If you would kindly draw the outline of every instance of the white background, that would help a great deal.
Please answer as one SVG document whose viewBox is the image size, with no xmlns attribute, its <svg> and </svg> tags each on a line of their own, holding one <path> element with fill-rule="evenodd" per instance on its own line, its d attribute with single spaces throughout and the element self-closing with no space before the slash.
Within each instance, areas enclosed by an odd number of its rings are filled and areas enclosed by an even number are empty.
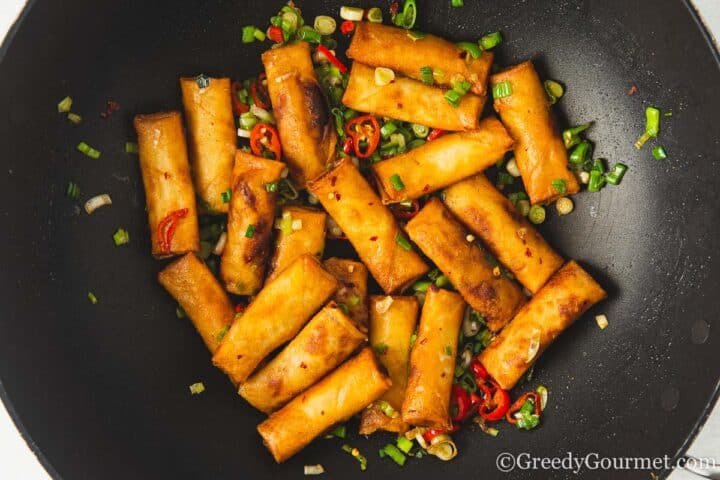
<svg viewBox="0 0 720 480">
<path fill-rule="evenodd" d="M 49 480 L 49 477 L 21 437 L 4 408 L 0 404 L 0 478 L 10 480 Z M 720 465 L 720 404 L 719 404 L 702 432 L 689 450 L 689 454 L 699 458 L 706 457 L 714 457 Z M 715 34 L 715 38 L 720 39 L 720 0 L 695 0 L 694 2 L 710 29 Z M 11 26 L 24 4 L 24 0 L 0 0 L 0 39 Z M 679 471 L 670 476 L 671 480 L 690 480 L 700 478 L 683 471 Z"/>
</svg>

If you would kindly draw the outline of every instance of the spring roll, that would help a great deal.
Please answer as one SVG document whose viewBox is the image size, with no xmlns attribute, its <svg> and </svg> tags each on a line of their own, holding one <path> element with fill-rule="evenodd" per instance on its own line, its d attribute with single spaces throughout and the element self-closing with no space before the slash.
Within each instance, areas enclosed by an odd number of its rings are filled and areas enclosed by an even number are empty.
<svg viewBox="0 0 720 480">
<path fill-rule="evenodd" d="M 402 408 L 402 420 L 407 424 L 445 430 L 449 430 L 452 426 L 449 410 L 451 391 L 456 361 L 458 337 L 466 306 L 461 296 L 456 293 L 432 286 L 428 291 L 423 306 L 416 340 L 411 350 L 407 388 Z"/>
<path fill-rule="evenodd" d="M 489 117 L 481 121 L 477 130 L 456 133 L 445 135 L 405 153 L 374 164 L 372 168 L 378 183 L 384 192 L 383 199 L 385 203 L 396 203 L 417 198 L 445 187 L 484 170 L 496 164 L 512 146 L 513 142 L 499 120 L 493 117 Z M 393 181 L 399 178 L 404 188 L 398 189 Z"/>
<path fill-rule="evenodd" d="M 211 353 L 215 352 L 221 339 L 233 321 L 235 316 L 233 305 L 222 287 L 208 267 L 191 252 L 165 267 L 158 275 L 159 282 L 179 304 L 190 319 Z"/>
<path fill-rule="evenodd" d="M 480 355 L 479 359 L 490 375 L 505 389 L 512 389 L 539 356 L 557 337 L 589 308 L 606 297 L 606 293 L 600 285 L 574 261 L 570 261 L 557 272 L 550 280 L 520 311 L 508 325 Z"/>
<path fill-rule="evenodd" d="M 459 77 L 472 83 L 471 92 L 481 96 L 485 95 L 488 76 L 493 60 L 493 52 L 483 51 L 478 60 L 467 56 L 456 44 L 432 35 L 426 35 L 422 38 L 414 40 L 405 29 L 369 22 L 358 22 L 350 45 L 346 52 L 347 56 L 357 62 L 374 67 L 386 67 L 411 78 L 422 81 L 421 68 L 428 67 L 435 73 L 434 78 L 435 83 L 452 88 L 452 80 Z"/>
<path fill-rule="evenodd" d="M 473 241 L 468 241 L 467 232 L 437 198 L 432 198 L 412 220 L 407 224 L 406 229 L 410 237 L 427 256 L 448 278 L 452 284 L 472 307 L 483 315 L 489 328 L 494 331 L 500 330 L 515 314 L 525 301 L 525 297 L 518 286 L 490 264 L 485 251 Z"/>
<path fill-rule="evenodd" d="M 366 340 L 366 336 L 356 328 L 351 320 L 334 302 L 330 302 L 312 318 L 296 337 L 272 360 L 240 386 L 239 394 L 256 408 L 268 414 L 274 412 L 300 393 L 310 387 L 341 363 Z"/>
<path fill-rule="evenodd" d="M 379 360 L 387 370 L 392 383 L 391 388 L 377 401 L 363 411 L 360 423 L 360 434 L 365 435 L 371 434 L 378 430 L 394 432 L 405 432 L 409 427 L 402 419 L 400 414 L 405 396 L 408 378 L 408 370 L 411 338 L 416 328 L 418 309 L 418 301 L 415 296 L 399 297 L 371 296 L 370 301 L 370 342 L 378 356 Z M 384 413 L 378 402 L 387 402 L 397 412 L 397 416 L 393 418 Z"/>
<path fill-rule="evenodd" d="M 531 292 L 536 293 L 563 264 L 563 260 L 522 215 L 518 213 L 512 203 L 493 186 L 483 173 L 454 184 L 444 191 L 444 203 L 460 222 L 482 241 L 501 263 L 511 271 L 519 282 Z"/>
<path fill-rule="evenodd" d="M 153 255 L 158 259 L 199 250 L 199 234 L 196 203 L 181 116 L 179 112 L 163 112 L 149 115 L 138 115 L 133 119 L 138 138 L 139 158 L 145 192 Z"/>
<path fill-rule="evenodd" d="M 352 244 L 363 262 L 385 293 L 391 293 L 401 290 L 428 271 L 428 267 L 417 253 L 402 246 L 399 242 L 407 242 L 391 211 L 387 208 L 349 158 L 344 158 L 332 169 L 309 183 L 308 188 L 319 200 L 325 209 L 339 226 Z"/>
<path fill-rule="evenodd" d="M 334 275 L 338 281 L 340 286 L 334 296 L 334 300 L 339 304 L 346 308 L 357 327 L 364 332 L 368 331 L 367 283 L 368 275 L 367 267 L 360 262 L 332 257 L 323 262 L 327 271 Z"/>
<path fill-rule="evenodd" d="M 409 78 L 399 77 L 389 84 L 381 86 L 376 84 L 374 68 L 354 61 L 348 83 L 342 101 L 344 105 L 353 109 L 399 120 L 425 125 L 429 127 L 452 131 L 471 130 L 477 128 L 479 118 L 486 98 L 471 94 L 464 95 L 458 107 L 452 107 L 445 98 L 445 90 Z"/>
<path fill-rule="evenodd" d="M 494 107 L 506 127 L 515 141 L 515 158 L 522 177 L 524 186 L 532 204 L 547 203 L 567 194 L 573 194 L 579 192 L 579 185 L 575 176 L 568 166 L 568 154 L 550 110 L 550 103 L 541 81 L 531 62 L 527 61 L 491 77 L 491 85 L 508 81 L 512 91 L 511 95 L 494 100 Z M 566 192 L 560 194 L 553 185 L 554 180 L 564 180 Z"/>
<path fill-rule="evenodd" d="M 228 291 L 238 295 L 253 295 L 262 285 L 268 258 L 275 213 L 276 194 L 267 191 L 266 184 L 279 180 L 285 167 L 284 163 L 254 156 L 238 149 L 233 172 L 232 189 L 227 226 L 227 240 L 221 259 L 220 274 Z"/>
<path fill-rule="evenodd" d="M 282 214 L 275 244 L 275 249 L 270 264 L 270 271 L 267 276 L 266 283 L 274 278 L 291 263 L 302 254 L 309 253 L 321 258 L 325 247 L 326 225 L 327 215 L 323 212 L 313 209 L 294 206 L 289 206 L 282 209 Z"/>
<path fill-rule="evenodd" d="M 260 291 L 239 319 L 233 323 L 213 357 L 213 363 L 229 375 L 236 384 L 244 382 L 264 358 L 274 350 L 292 339 L 312 316 L 329 298 L 338 286 L 334 277 L 323 269 L 318 260 L 308 253 L 300 257 Z"/>
<path fill-rule="evenodd" d="M 229 78 L 211 78 L 207 87 L 201 88 L 198 83 L 197 78 L 180 78 L 183 101 L 189 136 L 190 155 L 197 194 L 210 212 L 228 213 L 228 204 L 223 202 L 222 194 L 230 189 L 237 139 L 231 99 L 231 83 Z"/>
<path fill-rule="evenodd" d="M 296 185 L 302 188 L 310 180 L 321 174 L 334 157 L 337 135 L 329 110 L 327 100 L 314 73 L 309 44 L 302 41 L 265 51 L 262 58 L 268 80 L 268 91 L 277 123 L 284 157 L 289 165 L 292 178 Z"/>
<path fill-rule="evenodd" d="M 257 429 L 263 440 L 265 445 L 279 464 L 297 453 L 332 426 L 345 421 L 360 411 L 388 390 L 391 384 L 390 380 L 385 374 L 370 348 L 365 348 L 358 354 L 260 424 Z"/>
</svg>

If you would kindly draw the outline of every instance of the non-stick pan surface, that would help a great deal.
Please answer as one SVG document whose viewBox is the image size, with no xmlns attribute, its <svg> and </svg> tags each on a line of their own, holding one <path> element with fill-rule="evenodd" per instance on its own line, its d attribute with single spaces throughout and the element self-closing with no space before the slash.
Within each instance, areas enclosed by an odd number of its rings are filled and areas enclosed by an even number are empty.
<svg viewBox="0 0 720 480">
<path fill-rule="evenodd" d="M 461 40 L 501 29 L 506 39 L 498 51 L 498 64 L 507 65 L 532 57 L 545 77 L 563 81 L 569 88 L 557 108 L 564 123 L 596 122 L 589 135 L 597 143 L 597 156 L 631 166 L 622 185 L 576 196 L 576 212 L 562 219 L 554 215 L 541 230 L 565 257 L 580 259 L 610 292 L 610 298 L 584 316 L 541 357 L 529 387 L 546 384 L 551 394 L 542 427 L 528 434 L 505 425 L 497 439 L 469 429 L 457 435 L 460 457 L 448 464 L 432 458 L 408 462 L 404 469 L 377 457 L 377 447 L 394 439 L 391 435 L 348 439 L 369 457 L 369 472 L 360 473 L 356 460 L 341 451 L 339 440 L 319 440 L 283 466 L 275 465 L 254 429 L 263 418 L 236 395 L 226 378 L 210 364 L 208 352 L 188 321 L 175 318 L 175 304 L 154 279 L 162 264 L 151 258 L 137 158 L 123 153 L 124 141 L 134 139 L 130 118 L 136 113 L 181 107 L 177 77 L 202 72 L 241 79 L 260 72 L 259 54 L 268 44 L 241 44 L 242 25 L 264 26 L 281 1 L 171 0 L 37 0 L 26 10 L 16 31 L 6 41 L 0 66 L 0 220 L 0 242 L 5 251 L 0 280 L 0 393 L 29 442 L 53 476 L 66 479 L 165 478 L 182 479 L 299 478 L 304 464 L 323 463 L 327 478 L 576 478 L 572 472 L 498 472 L 494 461 L 500 452 L 546 457 L 595 453 L 603 457 L 674 457 L 693 436 L 716 396 L 720 374 L 718 322 L 720 315 L 720 197 L 719 152 L 720 72 L 717 55 L 689 7 L 680 0 L 496 1 L 466 0 L 464 8 L 452 9 L 449 0 L 419 0 L 419 29 Z M 632 145 L 644 128 L 644 107 L 653 104 L 673 113 L 663 121 L 660 139 L 670 158 L 655 162 L 647 148 L 638 153 Z M 115 203 L 89 216 L 63 195 L 69 180 L 79 183 L 84 197 L 109 192 Z M 77 127 L 56 113 L 56 102 L 70 93 L 84 121 Z M 337 14 L 342 1 L 300 2 L 307 20 L 321 13 Z M 648 472 L 582 470 L 581 478 L 647 478 Z M 81 139 L 103 151 L 102 159 L 91 160 L 73 149 Z M 121 225 L 132 234 L 130 246 L 115 248 L 111 235 Z M 99 117 L 108 99 L 118 100 L 122 108 L 105 120 Z M 188 384 L 204 381 L 206 393 L 191 397 Z M 600 331 L 592 316 L 606 313 L 611 326 Z M 88 290 L 98 295 L 97 306 L 87 301 Z M 633 83 L 639 92 L 626 95 Z"/>
</svg>

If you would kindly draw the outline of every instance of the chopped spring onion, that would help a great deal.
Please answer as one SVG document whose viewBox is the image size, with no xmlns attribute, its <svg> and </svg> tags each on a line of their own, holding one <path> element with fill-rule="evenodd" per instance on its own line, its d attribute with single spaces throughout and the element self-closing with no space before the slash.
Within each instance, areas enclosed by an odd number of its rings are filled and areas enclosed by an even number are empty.
<svg viewBox="0 0 720 480">
<path fill-rule="evenodd" d="M 540 398 L 540 403 L 541 411 L 545 410 L 545 409 L 547 405 L 548 391 L 546 387 L 542 385 L 541 385 L 536 388 L 536 392 L 539 394 Z"/>
<path fill-rule="evenodd" d="M 425 138 L 428 136 L 429 132 L 429 128 L 426 126 L 418 124 L 412 124 L 411 128 L 416 137 L 421 138 Z"/>
<path fill-rule="evenodd" d="M 102 194 L 94 197 L 90 199 L 86 202 L 84 206 L 85 210 L 88 214 L 92 214 L 96 210 L 102 206 L 111 205 L 112 203 L 111 197 L 107 194 Z"/>
<path fill-rule="evenodd" d="M 254 35 L 255 39 L 262 42 L 263 41 L 266 39 L 266 33 L 261 30 L 256 28 L 254 32 Z"/>
<path fill-rule="evenodd" d="M 451 437 L 445 434 L 441 434 L 436 436 L 432 439 L 431 444 L 427 449 L 427 452 L 439 458 L 444 461 L 448 461 L 456 457 L 458 452 L 456 446 L 452 440 Z"/>
<path fill-rule="evenodd" d="M 516 207 L 518 211 L 521 215 L 526 217 L 528 216 L 531 209 L 531 208 L 530 204 L 528 200 L 522 199 L 523 200 L 518 200 Z"/>
<path fill-rule="evenodd" d="M 179 303 L 176 307 L 176 311 L 175 312 L 178 319 L 182 319 L 187 317 L 187 315 L 186 313 L 180 304 Z"/>
<path fill-rule="evenodd" d="M 613 167 L 609 173 L 606 176 L 605 180 L 612 185 L 618 185 L 621 181 L 628 168 L 625 164 L 617 163 Z"/>
<path fill-rule="evenodd" d="M 458 107 L 462 98 L 462 95 L 455 90 L 454 89 L 446 92 L 444 96 L 450 105 L 456 108 Z"/>
<path fill-rule="evenodd" d="M 556 202 L 556 209 L 560 215 L 566 215 L 570 213 L 574 210 L 574 204 L 572 200 L 568 197 L 560 197 Z"/>
<path fill-rule="evenodd" d="M 192 395 L 197 395 L 202 393 L 205 391 L 205 387 L 203 383 L 202 382 L 198 382 L 193 384 L 189 386 L 190 391 Z"/>
<path fill-rule="evenodd" d="M 387 401 L 381 400 L 378 404 L 378 406 L 384 415 L 385 415 L 390 418 L 397 418 L 399 414 Z"/>
<path fill-rule="evenodd" d="M 423 139 L 419 138 L 413 140 L 406 145 L 406 150 L 410 150 L 416 148 L 425 144 L 427 142 Z"/>
<path fill-rule="evenodd" d="M 386 121 L 383 125 L 380 130 L 381 136 L 385 139 L 386 139 L 398 129 L 397 124 L 391 121 Z"/>
<path fill-rule="evenodd" d="M 480 47 L 478 44 L 470 42 L 457 42 L 457 47 L 466 52 L 474 59 L 478 59 L 482 52 Z"/>
<path fill-rule="evenodd" d="M 588 184 L 590 176 L 591 175 L 587 172 L 585 171 L 581 171 L 577 173 L 578 179 L 582 184 Z"/>
<path fill-rule="evenodd" d="M 129 234 L 125 229 L 120 228 L 113 234 L 113 239 L 116 246 L 119 246 L 130 243 L 130 238 Z"/>
<path fill-rule="evenodd" d="M 395 74 L 393 70 L 388 68 L 382 67 L 376 67 L 374 76 L 375 80 L 375 84 L 379 86 L 384 86 L 389 84 L 395 80 Z"/>
<path fill-rule="evenodd" d="M 319 475 L 324 473 L 325 471 L 322 465 L 321 464 L 317 464 L 315 465 L 305 465 L 304 468 L 304 475 Z"/>
<path fill-rule="evenodd" d="M 504 98 L 509 96 L 513 94 L 512 86 L 510 81 L 504 81 L 493 85 L 492 90 L 492 94 L 494 99 L 499 99 Z"/>
<path fill-rule="evenodd" d="M 199 74 L 195 79 L 197 84 L 200 89 L 203 89 L 208 87 L 210 83 L 210 78 L 203 74 Z"/>
<path fill-rule="evenodd" d="M 239 120 L 239 127 L 244 130 L 250 131 L 258 122 L 258 118 L 251 112 L 245 112 L 240 115 Z"/>
<path fill-rule="evenodd" d="M 254 104 L 250 106 L 250 112 L 263 122 L 270 124 L 275 124 L 275 120 L 272 114 L 266 110 L 261 108 Z"/>
<path fill-rule="evenodd" d="M 608 320 L 606 315 L 602 314 L 601 315 L 597 315 L 595 318 L 596 322 L 601 329 L 605 329 L 608 325 Z"/>
<path fill-rule="evenodd" d="M 598 192 L 604 185 L 606 179 L 604 179 L 601 172 L 596 170 L 591 170 L 588 185 L 588 191 L 593 192 Z"/>
<path fill-rule="evenodd" d="M 435 285 L 438 287 L 444 287 L 450 284 L 449 278 L 447 276 L 443 275 L 439 275 L 435 280 Z"/>
<path fill-rule="evenodd" d="M 395 238 L 395 242 L 399 245 L 404 249 L 408 251 L 412 250 L 412 246 L 410 242 L 400 233 L 398 233 Z"/>
<path fill-rule="evenodd" d="M 364 9 L 362 8 L 356 7 L 342 6 L 340 10 L 340 16 L 343 20 L 356 21 L 362 21 L 364 14 Z"/>
<path fill-rule="evenodd" d="M 645 112 L 646 116 L 646 127 L 645 131 L 635 144 L 636 149 L 641 149 L 646 142 L 651 138 L 655 138 L 658 136 L 660 125 L 660 110 L 655 107 L 647 107 Z"/>
<path fill-rule="evenodd" d="M 511 176 L 516 177 L 520 177 L 521 173 L 520 172 L 515 158 L 513 157 L 507 162 L 506 166 L 506 170 Z"/>
<path fill-rule="evenodd" d="M 458 8 L 464 6 L 464 0 L 451 0 L 451 6 L 455 8 Z"/>
<path fill-rule="evenodd" d="M 255 34 L 256 30 L 259 30 L 254 26 L 244 26 L 242 29 L 242 43 L 251 43 L 255 41 L 256 39 Z"/>
<path fill-rule="evenodd" d="M 126 142 L 124 147 L 125 153 L 130 154 L 137 154 L 138 152 L 138 147 L 137 143 L 131 142 Z"/>
<path fill-rule="evenodd" d="M 502 43 L 503 39 L 502 34 L 498 31 L 486 35 L 481 38 L 479 42 L 480 45 L 483 50 L 490 50 Z"/>
<path fill-rule="evenodd" d="M 392 174 L 389 179 L 395 190 L 399 191 L 404 190 L 405 186 L 402 180 L 398 174 Z"/>
<path fill-rule="evenodd" d="M 546 217 L 546 211 L 542 206 L 538 205 L 534 205 L 530 207 L 528 219 L 534 224 L 540 224 L 544 222 Z"/>
<path fill-rule="evenodd" d="M 567 188 L 566 181 L 563 179 L 556 179 L 552 181 L 552 185 L 555 191 L 560 194 L 564 194 L 567 193 Z"/>
<path fill-rule="evenodd" d="M 367 15 L 367 20 L 373 23 L 382 23 L 383 20 L 382 11 L 381 9 L 377 7 L 373 7 L 368 10 Z"/>
<path fill-rule="evenodd" d="M 391 444 L 387 444 L 379 450 L 379 454 L 381 458 L 386 456 L 392 459 L 396 463 L 400 466 L 404 466 L 407 459 L 406 455 L 396 446 Z"/>
<path fill-rule="evenodd" d="M 429 288 L 431 284 L 432 286 L 432 282 L 426 281 L 419 281 L 419 282 L 414 283 L 412 289 L 416 292 L 424 293 L 425 291 L 426 293 Z"/>
<path fill-rule="evenodd" d="M 354 294 L 349 298 L 349 303 L 351 306 L 355 306 L 359 304 L 361 299 L 360 298 L 358 295 Z"/>
<path fill-rule="evenodd" d="M 92 292 L 88 292 L 87 297 L 91 304 L 95 305 L 98 303 L 98 299 L 94 293 Z"/>
<path fill-rule="evenodd" d="M 547 94 L 552 104 L 554 104 L 564 95 L 564 90 L 563 86 L 559 83 L 553 80 L 546 80 L 544 83 L 544 87 Z"/>
<path fill-rule="evenodd" d="M 244 235 L 247 238 L 253 238 L 256 229 L 255 225 L 251 224 L 247 227 L 247 228 Z"/>
<path fill-rule="evenodd" d="M 274 193 L 278 191 L 278 182 L 268 182 L 270 183 L 266 183 L 265 187 L 266 191 L 270 193 Z"/>
<path fill-rule="evenodd" d="M 66 191 L 66 196 L 72 200 L 76 200 L 79 198 L 80 194 L 80 190 L 79 186 L 75 183 L 71 181 L 70 183 L 69 181 Z"/>
<path fill-rule="evenodd" d="M 58 113 L 69 113 L 72 107 L 73 101 L 71 97 L 67 96 L 58 103 L 57 106 Z"/>
<path fill-rule="evenodd" d="M 416 0 L 405 0 L 404 2 L 402 11 L 397 14 L 393 19 L 393 23 L 398 26 L 402 27 L 406 29 L 411 29 L 415 25 L 417 14 Z"/>
<path fill-rule="evenodd" d="M 70 122 L 76 125 L 80 124 L 82 122 L 82 118 L 80 115 L 70 112 L 72 113 L 68 113 L 67 117 Z"/>
<path fill-rule="evenodd" d="M 667 154 L 666 151 L 663 146 L 657 146 L 652 149 L 652 153 L 653 157 L 657 160 L 663 160 L 667 158 Z"/>
<path fill-rule="evenodd" d="M 414 41 L 416 41 L 422 39 L 426 37 L 426 33 L 418 31 L 408 30 L 406 35 Z"/>
<path fill-rule="evenodd" d="M 463 335 L 467 337 L 473 337 L 479 333 L 481 327 L 480 323 L 470 308 L 466 308 L 466 309 L 462 326 Z"/>
<path fill-rule="evenodd" d="M 322 36 L 318 32 L 312 28 L 308 26 L 303 26 L 298 32 L 298 39 L 306 41 L 310 43 L 320 44 L 322 40 Z"/>
<path fill-rule="evenodd" d="M 433 72 L 432 68 L 428 66 L 424 66 L 420 68 L 420 74 L 421 80 L 424 84 L 429 85 L 433 85 L 434 81 Z"/>
<path fill-rule="evenodd" d="M 89 157 L 95 159 L 99 159 L 101 155 L 101 152 L 93 148 L 85 142 L 81 142 L 76 146 L 77 150 Z"/>
<path fill-rule="evenodd" d="M 227 232 L 222 232 L 215 246 L 214 245 L 213 253 L 218 256 L 222 255 L 223 252 L 227 242 Z"/>
<path fill-rule="evenodd" d="M 361 454 L 357 448 L 354 448 L 346 444 L 341 447 L 343 451 L 349 453 L 357 459 L 360 464 L 360 469 L 364 471 L 367 467 L 367 459 Z"/>
<path fill-rule="evenodd" d="M 387 344 L 383 343 L 380 343 L 373 345 L 373 350 L 379 355 L 383 355 L 387 353 L 388 349 L 389 348 Z"/>
<path fill-rule="evenodd" d="M 577 167 L 582 167 L 591 156 L 593 151 L 592 146 L 588 141 L 582 141 L 571 151 L 569 158 L 569 162 L 573 165 Z"/>
<path fill-rule="evenodd" d="M 221 193 L 221 199 L 222 203 L 226 204 L 230 202 L 232 196 L 232 192 L 231 189 L 229 189 Z"/>
<path fill-rule="evenodd" d="M 221 342 L 229 330 L 230 329 L 230 325 L 226 325 L 220 330 L 219 330 L 215 337 L 217 342 Z"/>
<path fill-rule="evenodd" d="M 347 435 L 347 430 L 345 425 L 339 425 L 329 434 L 333 437 L 344 439 L 345 439 Z"/>
<path fill-rule="evenodd" d="M 577 126 L 563 131 L 563 140 L 566 148 L 568 149 L 576 145 L 578 145 L 581 141 L 579 134 L 584 131 L 588 129 L 592 124 L 592 122 L 588 122 L 588 123 Z"/>
<path fill-rule="evenodd" d="M 521 200 L 527 200 L 528 198 L 526 193 L 524 192 L 514 192 L 516 193 L 512 193 L 508 194 L 508 198 L 514 206 L 517 206 L 517 203 Z"/>
<path fill-rule="evenodd" d="M 511 175 L 505 172 L 501 171 L 497 173 L 497 180 L 496 184 L 501 188 L 505 186 L 506 185 L 512 185 L 514 182 L 514 177 Z"/>
<path fill-rule="evenodd" d="M 247 139 L 251 138 L 252 133 L 251 130 L 247 130 L 240 128 L 238 128 L 237 133 L 238 137 L 243 138 L 247 138 Z"/>
</svg>

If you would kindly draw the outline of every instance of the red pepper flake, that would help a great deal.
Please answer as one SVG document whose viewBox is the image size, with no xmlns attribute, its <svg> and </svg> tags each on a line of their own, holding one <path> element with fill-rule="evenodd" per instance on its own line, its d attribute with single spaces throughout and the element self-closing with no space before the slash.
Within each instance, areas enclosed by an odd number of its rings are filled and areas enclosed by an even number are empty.
<svg viewBox="0 0 720 480">
<path fill-rule="evenodd" d="M 632 84 L 630 88 L 627 92 L 628 97 L 629 96 L 633 96 L 638 91 L 638 87 L 634 84 Z"/>
<path fill-rule="evenodd" d="M 345 20 L 341 25 L 340 29 L 342 34 L 344 35 L 348 35 L 353 31 L 355 27 L 354 22 L 353 22 L 349 20 Z"/>
<path fill-rule="evenodd" d="M 426 344 L 428 339 L 427 338 L 423 338 L 420 342 L 421 346 L 422 345 Z"/>
<path fill-rule="evenodd" d="M 330 180 L 330 183 L 333 188 L 336 184 L 337 180 L 337 176 L 332 176 Z"/>
<path fill-rule="evenodd" d="M 351 155 L 354 149 L 353 144 L 353 139 L 350 137 L 348 137 L 344 140 L 343 145 L 343 152 L 348 155 Z"/>
<path fill-rule="evenodd" d="M 340 201 L 341 197 L 341 194 L 338 192 L 334 192 L 335 197 L 336 201 Z"/>
<path fill-rule="evenodd" d="M 530 249 L 528 248 L 526 248 L 525 252 L 525 256 L 530 257 L 532 257 L 532 253 Z"/>
<path fill-rule="evenodd" d="M 423 192 L 428 192 L 430 188 L 429 184 L 426 184 L 423 188 Z"/>
<path fill-rule="evenodd" d="M 374 202 L 368 202 L 369 207 L 370 206 L 373 206 L 374 204 Z"/>
<path fill-rule="evenodd" d="M 371 236 L 370 239 L 370 241 L 377 241 L 378 237 L 376 236 Z"/>
<path fill-rule="evenodd" d="M 116 101 L 112 100 L 108 100 L 106 104 L 106 110 L 100 113 L 101 118 L 106 118 L 111 114 L 116 111 L 120 109 L 120 104 Z"/>
<path fill-rule="evenodd" d="M 300 368 L 307 369 L 307 364 L 306 366 L 305 362 L 301 362 L 300 364 Z"/>
<path fill-rule="evenodd" d="M 235 312 L 238 313 L 242 313 L 245 309 L 246 308 L 245 305 L 241 304 L 237 304 L 235 308 Z"/>
</svg>

